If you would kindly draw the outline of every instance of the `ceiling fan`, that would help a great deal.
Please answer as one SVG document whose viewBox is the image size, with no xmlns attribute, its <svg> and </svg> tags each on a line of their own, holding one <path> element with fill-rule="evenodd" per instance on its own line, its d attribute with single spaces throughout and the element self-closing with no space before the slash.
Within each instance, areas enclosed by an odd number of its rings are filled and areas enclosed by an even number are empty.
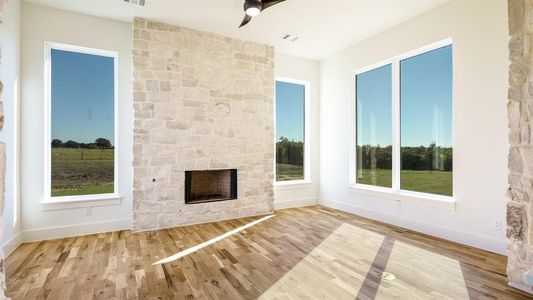
<svg viewBox="0 0 533 300">
<path fill-rule="evenodd" d="M 245 16 L 242 22 L 238 28 L 242 27 L 250 22 L 252 18 L 258 15 L 264 10 L 272 6 L 280 3 L 286 1 L 284 0 L 245 0 L 244 5 Z"/>
</svg>

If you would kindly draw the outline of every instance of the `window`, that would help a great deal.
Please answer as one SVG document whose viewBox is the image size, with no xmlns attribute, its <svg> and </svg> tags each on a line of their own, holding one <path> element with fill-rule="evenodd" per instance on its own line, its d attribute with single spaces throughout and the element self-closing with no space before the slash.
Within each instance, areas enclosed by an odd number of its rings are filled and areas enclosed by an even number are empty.
<svg viewBox="0 0 533 300">
<path fill-rule="evenodd" d="M 452 163 L 453 159 L 452 138 L 452 46 L 447 46 L 400 61 L 401 157 L 401 189 L 412 191 L 452 196 Z"/>
<path fill-rule="evenodd" d="M 352 174 L 352 183 L 396 192 L 421 193 L 449 197 L 453 196 L 453 172 L 452 121 L 453 95 L 452 45 L 450 41 L 445 41 L 401 57 L 394 58 L 376 67 L 367 68 L 355 74 L 356 125 L 354 157 L 355 169 Z"/>
<path fill-rule="evenodd" d="M 89 197 L 93 195 L 116 194 L 116 189 L 116 103 L 116 73 L 117 53 L 65 45 L 47 43 L 46 72 L 46 127 L 46 175 L 45 194 L 49 197 Z"/>
<path fill-rule="evenodd" d="M 356 148 L 357 170 L 357 183 L 392 188 L 392 83 L 391 79 L 392 75 L 392 69 L 390 64 L 356 75 L 357 127 L 357 144 Z"/>
<path fill-rule="evenodd" d="M 295 182 L 308 181 L 309 177 L 309 154 L 308 117 L 308 99 L 307 95 L 309 83 L 285 79 L 278 79 L 276 82 L 276 182 Z"/>
</svg>

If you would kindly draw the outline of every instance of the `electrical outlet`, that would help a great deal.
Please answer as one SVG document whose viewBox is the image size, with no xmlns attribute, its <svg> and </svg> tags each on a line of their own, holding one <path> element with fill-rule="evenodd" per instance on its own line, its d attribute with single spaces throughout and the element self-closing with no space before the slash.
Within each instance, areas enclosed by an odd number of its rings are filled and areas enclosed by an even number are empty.
<svg viewBox="0 0 533 300">
<path fill-rule="evenodd" d="M 492 227 L 494 230 L 501 231 L 502 229 L 502 220 L 500 219 L 496 219 L 492 220 Z"/>
<path fill-rule="evenodd" d="M 92 214 L 92 207 L 87 207 L 85 211 L 85 216 L 91 216 Z"/>
</svg>

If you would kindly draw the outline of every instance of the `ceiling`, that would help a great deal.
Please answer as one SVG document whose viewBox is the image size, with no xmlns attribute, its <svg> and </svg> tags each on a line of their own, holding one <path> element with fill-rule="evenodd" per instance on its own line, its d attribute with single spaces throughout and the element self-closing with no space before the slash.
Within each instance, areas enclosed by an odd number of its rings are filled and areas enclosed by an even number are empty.
<svg viewBox="0 0 533 300">
<path fill-rule="evenodd" d="M 169 23 L 221 34 L 228 36 L 274 45 L 277 52 L 311 59 L 320 60 L 348 47 L 450 1 L 451 0 L 288 0 L 266 10 L 245 27 L 237 28 L 244 15 L 242 6 L 244 0 L 146 0 L 146 6 L 142 7 L 119 0 L 25 0 L 28 2 L 81 13 L 129 22 L 136 16 L 148 18 Z M 296 42 L 281 39 L 286 33 L 300 37 Z"/>
</svg>

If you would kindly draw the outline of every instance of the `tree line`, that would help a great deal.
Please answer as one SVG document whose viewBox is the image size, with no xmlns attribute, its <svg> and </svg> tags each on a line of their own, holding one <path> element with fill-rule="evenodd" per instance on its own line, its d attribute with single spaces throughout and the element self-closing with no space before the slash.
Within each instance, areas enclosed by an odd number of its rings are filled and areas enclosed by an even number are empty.
<svg viewBox="0 0 533 300">
<path fill-rule="evenodd" d="M 453 167 L 453 149 L 450 147 L 441 147 L 433 143 L 428 146 L 408 147 L 401 147 L 401 166 L 402 170 L 431 170 L 452 171 Z M 362 145 L 357 147 L 357 163 L 362 164 L 361 168 L 366 169 L 376 168 L 379 169 L 392 169 L 392 146 L 383 147 L 379 146 Z"/>
<path fill-rule="evenodd" d="M 276 144 L 276 159 L 277 163 L 285 164 L 298 165 L 302 165 L 303 167 L 304 161 L 304 142 L 300 141 L 289 140 L 289 139 L 285 137 L 281 137 L 279 141 Z"/>
<path fill-rule="evenodd" d="M 64 142 L 59 139 L 53 139 L 51 143 L 52 148 L 60 148 L 83 149 L 113 149 L 114 147 L 108 139 L 102 138 L 98 138 L 92 143 L 80 143 L 75 141 L 69 140 L 66 142 Z"/>
</svg>

